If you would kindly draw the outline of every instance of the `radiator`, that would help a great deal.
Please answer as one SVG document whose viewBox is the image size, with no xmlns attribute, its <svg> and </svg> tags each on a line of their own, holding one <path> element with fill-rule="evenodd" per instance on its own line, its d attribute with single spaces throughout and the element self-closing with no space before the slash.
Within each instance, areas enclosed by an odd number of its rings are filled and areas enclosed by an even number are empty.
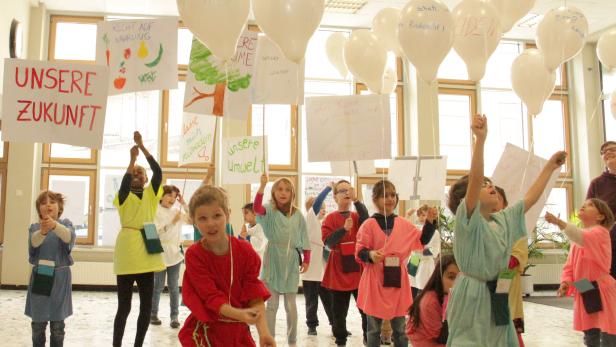
<svg viewBox="0 0 616 347">
<path fill-rule="evenodd" d="M 72 283 L 76 285 L 110 285 L 114 286 L 117 284 L 115 275 L 113 272 L 113 262 L 85 262 L 75 262 L 71 268 L 72 274 Z M 180 270 L 180 276 L 179 281 L 181 286 L 184 269 L 185 268 L 183 263 Z"/>
<path fill-rule="evenodd" d="M 537 264 L 537 265 L 528 269 L 528 273 L 532 275 L 534 284 L 559 284 L 560 282 L 562 271 L 564 264 Z"/>
</svg>

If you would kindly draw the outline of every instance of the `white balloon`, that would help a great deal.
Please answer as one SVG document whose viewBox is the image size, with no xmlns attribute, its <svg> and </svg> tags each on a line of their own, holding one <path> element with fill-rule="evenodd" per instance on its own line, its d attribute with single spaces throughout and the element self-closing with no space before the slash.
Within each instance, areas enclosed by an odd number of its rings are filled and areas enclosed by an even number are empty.
<svg viewBox="0 0 616 347">
<path fill-rule="evenodd" d="M 260 28 L 270 39 L 276 43 L 287 58 L 292 61 L 298 63 L 304 58 L 308 42 L 318 27 L 323 16 L 325 4 L 325 0 L 252 0 L 252 7 L 255 18 Z"/>
<path fill-rule="evenodd" d="M 535 0 L 488 0 L 488 3 L 492 5 L 496 9 L 500 19 L 503 33 L 508 32 L 516 22 L 525 16 L 533 7 L 535 3 Z"/>
<path fill-rule="evenodd" d="M 238 40 L 246 24 L 250 9 L 250 4 L 249 0 L 177 0 L 178 11 L 183 22 L 194 35 L 211 51 L 213 55 L 222 60 L 230 59 L 235 53 Z"/>
<path fill-rule="evenodd" d="M 497 47 L 502 35 L 501 25 L 496 10 L 484 0 L 463 0 L 452 10 L 455 22 L 455 33 L 453 46 L 457 53 L 465 62 L 467 67 L 469 79 L 474 81 L 478 81 L 482 79 L 485 73 L 485 67 L 488 60 Z"/>
<path fill-rule="evenodd" d="M 616 119 L 616 89 L 611 95 L 611 104 L 610 102 L 611 108 L 611 112 L 614 118 Z"/>
<path fill-rule="evenodd" d="M 344 58 L 344 46 L 348 39 L 342 32 L 338 32 L 330 35 L 326 42 L 326 53 L 329 61 L 337 70 L 340 74 L 342 78 L 346 77 L 348 73 L 348 69 L 345 63 Z"/>
<path fill-rule="evenodd" d="M 387 67 L 384 73 L 383 78 L 382 86 L 379 94 L 390 94 L 396 89 L 397 83 L 397 76 L 396 72 L 393 68 L 389 67 Z"/>
<path fill-rule="evenodd" d="M 527 49 L 518 56 L 513 62 L 511 69 L 511 79 L 514 92 L 517 94 L 527 107 L 529 114 L 534 115 L 541 113 L 544 103 L 552 93 L 555 87 L 556 75 L 554 71 L 549 71 L 543 63 L 544 59 L 542 52 L 537 49 Z"/>
<path fill-rule="evenodd" d="M 437 72 L 440 65 L 450 51 L 454 41 L 454 19 L 447 6 L 439 0 L 411 0 L 403 9 L 400 16 L 399 29 L 399 42 L 406 56 L 417 70 L 419 74 L 425 81 L 430 82 L 436 79 Z"/>
<path fill-rule="evenodd" d="M 546 66 L 549 70 L 555 70 L 563 63 L 571 59 L 581 51 L 586 40 L 588 32 L 588 23 L 586 18 L 580 10 L 571 6 L 566 7 L 561 7 L 552 10 L 547 13 L 537 27 L 536 40 L 537 47 L 543 52 Z"/>
<path fill-rule="evenodd" d="M 608 71 L 616 68 L 616 28 L 614 28 L 601 35 L 597 43 L 597 54 L 599 59 L 603 65 Z"/>
<path fill-rule="evenodd" d="M 393 8 L 385 8 L 377 13 L 372 22 L 372 30 L 381 41 L 381 42 L 388 51 L 392 51 L 397 56 L 401 56 L 402 52 L 398 39 L 398 25 L 400 14 L 400 10 Z"/>
<path fill-rule="evenodd" d="M 374 33 L 366 29 L 360 29 L 352 32 L 350 38 L 345 45 L 344 52 L 344 56 L 346 64 L 351 73 L 360 81 L 364 83 L 374 93 L 380 93 L 383 87 L 383 80 L 387 59 L 387 50 L 383 47 Z"/>
</svg>

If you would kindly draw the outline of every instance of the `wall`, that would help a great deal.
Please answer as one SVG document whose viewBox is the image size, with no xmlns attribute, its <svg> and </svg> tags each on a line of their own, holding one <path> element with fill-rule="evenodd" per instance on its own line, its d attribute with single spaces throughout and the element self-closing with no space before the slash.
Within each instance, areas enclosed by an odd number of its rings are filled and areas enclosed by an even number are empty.
<svg viewBox="0 0 616 347">
<path fill-rule="evenodd" d="M 25 57 L 28 52 L 28 42 L 30 6 L 30 0 L 6 0 L 2 2 L 2 9 L 0 12 L 0 56 L 0 81 L 3 81 L 4 71 L 4 59 L 9 57 L 9 40 L 10 28 L 12 20 L 15 19 L 22 23 L 23 33 L 23 54 Z M 0 95 L 2 92 L 2 86 L 0 82 Z"/>
</svg>

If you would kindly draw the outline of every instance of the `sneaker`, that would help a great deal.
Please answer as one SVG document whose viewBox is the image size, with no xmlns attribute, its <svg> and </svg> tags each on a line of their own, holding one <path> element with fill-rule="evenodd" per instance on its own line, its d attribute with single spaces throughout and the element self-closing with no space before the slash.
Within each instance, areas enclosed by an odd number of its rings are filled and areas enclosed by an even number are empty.
<svg viewBox="0 0 616 347">
<path fill-rule="evenodd" d="M 307 334 L 312 336 L 316 336 L 317 335 L 317 331 L 315 327 L 309 327 L 308 330 Z"/>
<path fill-rule="evenodd" d="M 170 327 L 174 329 L 176 329 L 180 327 L 180 324 L 177 318 L 174 318 L 170 323 Z"/>
<path fill-rule="evenodd" d="M 381 345 L 391 345 L 392 343 L 391 337 L 387 337 L 381 336 Z"/>
<path fill-rule="evenodd" d="M 150 322 L 150 324 L 155 325 L 161 325 L 162 322 L 161 321 L 157 316 L 158 315 L 151 315 Z"/>
</svg>

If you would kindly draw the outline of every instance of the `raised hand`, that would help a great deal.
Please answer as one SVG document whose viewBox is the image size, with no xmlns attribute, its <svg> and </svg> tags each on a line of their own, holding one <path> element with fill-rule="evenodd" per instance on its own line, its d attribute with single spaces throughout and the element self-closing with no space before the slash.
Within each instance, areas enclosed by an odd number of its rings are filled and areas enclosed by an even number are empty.
<svg viewBox="0 0 616 347">
<path fill-rule="evenodd" d="M 131 161 L 135 161 L 139 154 L 139 148 L 136 144 L 135 146 L 131 147 L 130 151 Z"/>
<path fill-rule="evenodd" d="M 436 207 L 431 207 L 428 211 L 426 220 L 430 223 L 433 224 L 438 218 L 438 211 Z"/>
<path fill-rule="evenodd" d="M 476 115 L 474 116 L 473 116 L 471 128 L 473 133 L 477 139 L 484 140 L 486 139 L 488 131 L 488 124 L 487 119 L 485 115 Z"/>
<path fill-rule="evenodd" d="M 352 229 L 353 225 L 353 219 L 350 217 L 349 217 L 345 220 L 344 227 L 344 228 L 346 231 L 350 231 Z"/>
<path fill-rule="evenodd" d="M 260 187 L 264 189 L 269 181 L 269 179 L 268 177 L 265 173 L 261 175 L 260 182 Z"/>
<path fill-rule="evenodd" d="M 143 148 L 143 142 L 142 135 L 137 131 L 135 131 L 134 134 L 133 138 L 136 145 L 141 148 L 142 146 Z"/>
<path fill-rule="evenodd" d="M 349 196 L 353 202 L 356 202 L 358 199 L 357 194 L 354 188 L 352 187 L 350 188 L 349 189 L 349 193 L 348 191 Z"/>
<path fill-rule="evenodd" d="M 548 163 L 552 168 L 554 170 L 558 169 L 559 168 L 563 165 L 565 164 L 566 160 L 568 154 L 564 151 L 560 151 L 555 153 L 554 153 L 549 160 Z"/>
</svg>

